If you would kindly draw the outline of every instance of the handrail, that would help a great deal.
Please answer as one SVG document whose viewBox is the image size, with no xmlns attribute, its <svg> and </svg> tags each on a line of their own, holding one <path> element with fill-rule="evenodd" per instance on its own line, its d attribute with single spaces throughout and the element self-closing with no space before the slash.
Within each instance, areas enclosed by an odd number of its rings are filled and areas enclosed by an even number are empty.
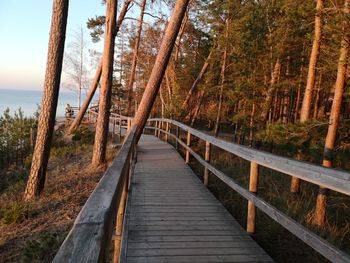
<svg viewBox="0 0 350 263">
<path fill-rule="evenodd" d="M 105 173 L 83 207 L 75 221 L 73 226 L 60 248 L 53 261 L 54 263 L 63 262 L 105 262 L 108 256 L 109 248 L 116 220 L 120 221 L 120 217 L 119 210 L 117 218 L 117 209 L 122 200 L 125 202 L 126 194 L 129 185 L 130 177 L 132 174 L 132 168 L 136 158 L 136 126 L 134 125 L 127 136 L 117 156 L 114 160 L 112 164 Z M 117 229 L 122 226 L 117 225 Z"/>
<path fill-rule="evenodd" d="M 350 174 L 343 171 L 322 167 L 304 162 L 293 160 L 289 158 L 281 157 L 261 151 L 256 150 L 229 142 L 221 140 L 192 128 L 177 121 L 168 119 L 155 118 L 148 120 L 148 123 L 155 122 L 155 126 L 146 126 L 147 129 L 155 130 L 155 135 L 160 136 L 160 131 L 166 135 L 165 139 L 167 142 L 169 136 L 175 139 L 177 145 L 179 144 L 186 149 L 186 162 L 189 162 L 189 153 L 205 167 L 204 183 L 207 181 L 206 174 L 208 170 L 232 189 L 249 201 L 248 204 L 247 229 L 255 229 L 255 206 L 297 237 L 325 257 L 333 262 L 350 262 L 350 256 L 334 246 L 274 207 L 255 194 L 257 188 L 258 164 L 289 175 L 294 176 L 309 182 L 324 186 L 335 191 L 350 195 Z M 249 191 L 240 185 L 233 179 L 226 175 L 210 164 L 207 154 L 209 151 L 210 144 L 218 147 L 224 150 L 251 162 L 251 167 L 250 188 Z M 198 154 L 190 148 L 191 134 L 206 142 L 206 155 L 204 159 Z M 187 141 L 185 144 L 179 137 L 179 128 L 187 132 Z M 176 135 L 172 134 L 169 123 L 176 126 Z M 163 123 L 166 123 L 166 130 L 162 129 Z M 254 184 L 256 186 L 251 188 Z"/>
<path fill-rule="evenodd" d="M 321 185 L 335 191 L 348 195 L 350 195 L 350 173 L 342 171 L 332 168 L 328 168 L 302 161 L 295 160 L 287 157 L 282 157 L 262 151 L 253 149 L 248 147 L 225 141 L 199 131 L 174 120 L 167 119 L 153 118 L 148 121 L 161 121 L 169 123 L 179 127 L 200 139 L 208 142 L 213 145 L 242 158 L 248 161 L 255 162 L 260 165 L 285 174 L 296 177 L 314 184 Z"/>
</svg>

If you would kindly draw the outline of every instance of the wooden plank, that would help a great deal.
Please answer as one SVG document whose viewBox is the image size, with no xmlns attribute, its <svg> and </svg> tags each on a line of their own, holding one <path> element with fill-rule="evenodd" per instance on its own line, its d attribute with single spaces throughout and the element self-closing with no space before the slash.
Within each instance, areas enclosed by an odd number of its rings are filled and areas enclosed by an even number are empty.
<svg viewBox="0 0 350 263">
<path fill-rule="evenodd" d="M 214 220 L 209 221 L 199 220 L 157 220 L 146 220 L 148 221 L 142 220 L 130 220 L 129 223 L 130 226 L 134 225 L 141 226 L 193 226 L 221 226 L 227 224 L 233 224 L 237 226 L 239 226 L 239 225 L 236 221 L 231 218 L 232 219 L 222 220 L 218 220 L 214 221 Z"/>
<path fill-rule="evenodd" d="M 241 240 L 231 241 L 222 241 L 210 242 L 202 241 L 192 242 L 188 241 L 178 242 L 140 242 L 138 243 L 134 242 L 130 242 L 128 248 L 131 249 L 153 249 L 176 248 L 244 248 L 248 247 L 250 248 L 255 246 L 252 243 L 250 239 L 245 240 L 243 239 L 239 239 Z M 257 244 L 255 247 L 258 247 Z"/>
<path fill-rule="evenodd" d="M 128 243 L 151 242 L 196 242 L 205 241 L 209 242 L 230 241 L 236 241 L 241 240 L 248 241 L 254 243 L 251 238 L 245 234 L 240 233 L 240 235 L 233 235 L 233 234 L 225 236 L 129 236 L 128 239 Z"/>
<path fill-rule="evenodd" d="M 129 228 L 130 230 L 141 231 L 224 231 L 228 232 L 237 230 L 237 225 L 226 224 L 224 225 L 130 225 Z"/>
<path fill-rule="evenodd" d="M 165 263 L 163 262 L 172 263 L 191 263 L 195 262 L 197 263 L 208 262 L 212 263 L 219 262 L 252 262 L 256 263 L 261 262 L 273 262 L 269 256 L 263 255 L 225 255 L 221 256 L 217 255 L 206 255 L 204 256 L 162 256 L 148 257 L 146 262 L 145 257 L 128 257 L 128 262 L 133 263 L 141 263 L 147 262 L 158 263 Z"/>
<path fill-rule="evenodd" d="M 181 248 L 170 248 L 144 249 L 136 248 L 138 249 L 129 248 L 127 254 L 128 252 L 128 257 L 138 257 L 142 256 L 146 257 L 153 256 L 190 256 L 219 255 L 219 256 L 226 255 L 248 255 L 252 254 L 259 255 L 263 255 L 265 254 L 263 250 L 256 247 L 253 248 L 249 247 L 239 247 L 221 248 L 215 247 L 217 248 L 193 248 L 189 247 L 185 248 L 183 247 Z"/>
</svg>

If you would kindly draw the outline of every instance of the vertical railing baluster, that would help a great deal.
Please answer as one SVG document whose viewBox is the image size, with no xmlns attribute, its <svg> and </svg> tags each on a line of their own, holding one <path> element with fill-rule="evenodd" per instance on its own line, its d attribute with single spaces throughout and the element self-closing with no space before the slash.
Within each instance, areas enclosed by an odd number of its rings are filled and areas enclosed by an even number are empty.
<svg viewBox="0 0 350 263">
<path fill-rule="evenodd" d="M 186 144 L 189 148 L 190 147 L 191 141 L 191 134 L 189 131 L 187 134 L 187 139 Z M 190 153 L 188 149 L 186 149 L 186 163 L 189 163 L 190 157 Z"/>
<path fill-rule="evenodd" d="M 168 142 L 168 136 L 169 128 L 169 124 L 170 123 L 166 122 L 166 127 L 165 132 L 166 130 L 165 137 L 165 141 Z"/>
<path fill-rule="evenodd" d="M 205 152 L 205 161 L 210 162 L 210 158 L 211 146 L 210 142 L 206 141 Z M 207 186 L 209 181 L 209 170 L 205 167 L 204 173 L 204 177 L 203 182 L 205 186 Z"/>
<path fill-rule="evenodd" d="M 177 125 L 176 128 L 176 134 L 175 147 L 177 151 L 178 149 L 178 141 L 180 133 L 180 129 Z"/>
<path fill-rule="evenodd" d="M 259 167 L 257 163 L 252 161 L 250 167 L 250 176 L 249 187 L 249 191 L 253 193 L 257 193 L 258 187 L 258 183 Z M 256 208 L 254 204 L 250 201 L 248 201 L 248 205 L 247 222 L 247 231 L 250 235 L 251 234 L 255 233 L 256 217 Z"/>
</svg>

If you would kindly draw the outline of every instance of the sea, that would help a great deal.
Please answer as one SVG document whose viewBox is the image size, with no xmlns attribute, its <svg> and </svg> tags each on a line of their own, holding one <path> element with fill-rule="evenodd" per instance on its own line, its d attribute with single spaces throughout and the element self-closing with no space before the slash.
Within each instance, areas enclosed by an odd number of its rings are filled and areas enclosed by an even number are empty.
<svg viewBox="0 0 350 263">
<path fill-rule="evenodd" d="M 20 108 L 24 113 L 24 115 L 28 117 L 34 115 L 41 103 L 43 91 L 37 90 L 30 90 L 8 89 L 0 89 L 0 116 L 8 107 L 10 110 L 10 114 L 12 114 Z M 78 106 L 78 100 L 76 92 L 64 91 L 60 91 L 59 96 L 56 115 L 58 117 L 63 117 L 65 114 L 66 103 L 73 107 Z M 83 102 L 85 95 L 83 91 L 82 98 Z M 96 99 L 94 96 L 94 100 Z"/>
</svg>

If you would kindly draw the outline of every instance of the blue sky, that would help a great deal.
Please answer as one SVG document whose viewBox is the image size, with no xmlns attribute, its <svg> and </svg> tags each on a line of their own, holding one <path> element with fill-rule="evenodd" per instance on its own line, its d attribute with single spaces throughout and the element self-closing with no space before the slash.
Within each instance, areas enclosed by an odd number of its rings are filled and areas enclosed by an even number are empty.
<svg viewBox="0 0 350 263">
<path fill-rule="evenodd" d="M 52 0 L 0 0 L 0 35 L 1 39 L 0 44 L 0 89 L 8 88 L 11 89 L 42 89 L 45 71 L 48 40 L 50 27 L 52 8 Z M 103 15 L 106 7 L 101 5 L 101 0 L 70 0 L 69 9 L 66 44 L 70 41 L 72 32 L 81 26 L 85 27 L 87 19 L 96 15 Z M 100 45 L 92 46 L 90 48 L 99 49 Z"/>
</svg>

